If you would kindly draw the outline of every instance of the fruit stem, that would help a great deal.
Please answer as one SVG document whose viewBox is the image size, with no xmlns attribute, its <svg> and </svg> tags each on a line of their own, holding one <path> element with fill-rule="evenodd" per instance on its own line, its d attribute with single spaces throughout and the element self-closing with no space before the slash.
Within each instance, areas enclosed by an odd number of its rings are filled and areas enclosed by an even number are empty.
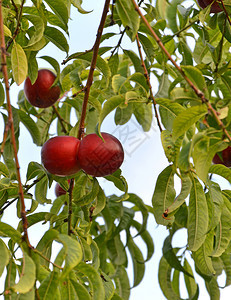
<svg viewBox="0 0 231 300">
<path fill-rule="evenodd" d="M 101 38 L 105 22 L 109 8 L 110 2 L 110 0 L 106 0 L 105 3 L 100 23 L 98 29 L 95 42 L 93 48 L 93 54 L 92 58 L 89 72 L 85 89 L 84 90 L 85 93 L 82 107 L 82 111 L 79 124 L 78 139 L 82 138 L 84 134 L 85 120 L 89 95 L 90 94 L 90 90 L 93 80 L 93 76 L 96 65 L 98 52 Z"/>
<path fill-rule="evenodd" d="M 17 146 L 16 142 L 15 135 L 12 110 L 10 98 L 10 88 L 8 78 L 7 68 L 6 55 L 6 49 L 4 33 L 3 19 L 2 10 L 2 1 L 0 1 L 0 35 L 1 57 L 1 66 L 5 84 L 5 90 L 7 102 L 8 119 L 8 123 L 10 128 L 11 136 L 11 142 L 13 146 L 13 149 L 15 161 L 16 171 L 18 183 L 18 192 L 21 204 L 21 215 L 23 226 L 24 238 L 29 248 L 31 248 L 32 247 L 29 241 L 27 229 L 28 227 L 28 223 L 26 215 L 23 189 L 21 179 L 19 162 L 17 152 Z M 22 1 L 22 5 L 21 6 L 23 5 L 24 1 Z"/>
<path fill-rule="evenodd" d="M 162 132 L 162 129 L 158 114 L 158 112 L 156 106 L 157 105 L 155 99 L 155 98 L 152 91 L 152 87 L 150 81 L 150 80 L 147 69 L 144 62 L 143 56 L 141 51 L 141 47 L 139 39 L 138 34 L 136 34 L 136 40 L 141 61 L 141 66 L 143 67 L 144 71 L 144 75 L 146 79 L 146 81 L 148 85 L 150 93 L 150 96 L 152 100 L 154 108 L 156 120 L 157 120 L 157 124 L 159 128 L 160 132 Z"/>
<path fill-rule="evenodd" d="M 72 197 L 74 185 L 74 179 L 73 177 L 70 181 L 70 184 L 68 192 L 69 192 L 68 210 L 68 235 L 70 236 L 72 232 L 73 234 L 72 227 Z"/>
<path fill-rule="evenodd" d="M 211 112 L 217 123 L 222 129 L 224 133 L 231 142 L 231 137 L 222 121 L 220 120 L 218 115 L 216 111 L 212 106 L 208 99 L 206 99 L 204 93 L 197 88 L 193 83 L 186 75 L 183 70 L 174 60 L 171 56 L 158 36 L 152 28 L 147 20 L 142 13 L 139 7 L 136 3 L 135 0 L 132 0 L 133 3 L 138 14 L 139 14 L 145 25 L 152 35 L 161 49 L 167 57 L 172 63 L 179 72 L 184 79 L 186 80 L 189 85 L 194 91 L 199 98 L 201 98 L 203 104 L 204 103 L 205 103 L 209 111 Z"/>
<path fill-rule="evenodd" d="M 227 11 L 224 4 L 223 0 L 220 0 L 224 11 L 228 20 L 228 21 L 231 26 L 231 20 Z"/>
</svg>

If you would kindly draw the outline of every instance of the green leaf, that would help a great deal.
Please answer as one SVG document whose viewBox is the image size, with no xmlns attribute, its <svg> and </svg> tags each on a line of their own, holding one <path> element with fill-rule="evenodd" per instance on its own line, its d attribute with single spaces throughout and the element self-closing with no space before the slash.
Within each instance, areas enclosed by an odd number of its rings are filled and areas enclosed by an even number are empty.
<svg viewBox="0 0 231 300">
<path fill-rule="evenodd" d="M 109 67 L 106 61 L 102 57 L 98 55 L 97 57 L 96 68 L 104 75 L 107 82 L 108 84 L 111 73 L 111 72 Z M 67 61 L 72 60 L 70 59 L 75 59 L 86 62 L 90 65 L 92 60 L 93 53 L 91 52 L 78 52 L 69 56 L 66 60 Z"/>
<path fill-rule="evenodd" d="M 205 281 L 206 288 L 210 296 L 210 299 L 213 300 L 219 300 L 220 298 L 220 291 L 216 278 L 213 278 L 209 281 Z"/>
<path fill-rule="evenodd" d="M 87 11 L 82 8 L 81 3 L 82 5 L 82 0 L 71 0 L 72 5 L 76 7 L 81 14 L 86 14 L 92 12 L 92 9 L 91 11 Z"/>
<path fill-rule="evenodd" d="M 40 145 L 40 141 L 41 139 L 39 130 L 36 123 L 34 121 L 31 117 L 22 110 L 18 110 L 18 113 L 20 120 L 24 125 L 30 133 L 32 137 L 33 141 L 36 145 Z"/>
<path fill-rule="evenodd" d="M 202 73 L 197 67 L 191 66 L 182 66 L 183 71 L 184 71 L 186 76 L 190 79 L 197 88 L 204 93 L 206 98 L 210 97 L 209 96 L 208 90 L 205 79 Z"/>
<path fill-rule="evenodd" d="M 21 271 L 19 282 L 11 288 L 16 292 L 22 293 L 24 294 L 28 292 L 33 288 L 36 278 L 36 269 L 35 265 L 33 261 L 30 257 L 26 252 L 23 252 L 22 265 L 22 273 Z"/>
<path fill-rule="evenodd" d="M 74 299 L 83 300 L 90 300 L 91 298 L 87 290 L 82 284 L 78 283 L 76 278 L 74 279 L 65 279 L 64 284 L 61 284 L 60 288 L 61 294 L 61 299 L 70 300 L 76 300 Z"/>
<path fill-rule="evenodd" d="M 58 240 L 62 243 L 65 249 L 65 264 L 61 277 L 62 279 L 66 277 L 69 272 L 76 266 L 78 265 L 78 264 L 82 259 L 82 250 L 80 244 L 76 239 L 64 234 L 59 234 Z"/>
<path fill-rule="evenodd" d="M 130 50 L 125 50 L 125 49 L 123 50 L 126 55 L 130 58 L 132 62 L 136 72 L 138 72 L 142 74 L 144 73 L 143 67 L 142 67 L 140 59 L 136 54 L 136 53 Z"/>
<path fill-rule="evenodd" d="M 209 170 L 210 173 L 219 175 L 220 176 L 221 176 L 227 180 L 231 183 L 231 170 L 225 166 L 220 164 L 215 164 L 211 166 Z"/>
<path fill-rule="evenodd" d="M 108 275 L 103 272 L 101 272 L 101 278 L 103 279 L 103 283 L 105 291 L 105 300 L 111 300 L 113 295 L 114 295 L 115 288 L 113 283 L 111 279 Z"/>
<path fill-rule="evenodd" d="M 15 82 L 19 85 L 26 79 L 28 68 L 27 58 L 24 51 L 20 45 L 18 43 L 14 42 L 11 53 L 11 62 L 13 75 Z"/>
<path fill-rule="evenodd" d="M 47 176 L 45 176 L 36 184 L 35 189 L 35 197 L 37 201 L 41 204 L 47 203 L 51 203 L 51 200 L 46 197 L 47 196 L 48 180 Z"/>
<path fill-rule="evenodd" d="M 173 32 L 174 33 L 178 31 L 179 29 L 177 23 L 177 8 L 178 4 L 179 4 L 184 1 L 182 0 L 173 0 L 169 6 L 167 6 L 167 17 L 169 24 L 170 27 Z"/>
<path fill-rule="evenodd" d="M 91 290 L 92 300 L 97 300 L 104 299 L 105 297 L 105 292 L 101 277 L 99 275 L 95 269 L 91 266 L 85 263 L 81 262 L 80 262 L 77 267 L 77 270 L 82 273 L 88 278 Z"/>
<path fill-rule="evenodd" d="M 10 237 L 15 243 L 20 244 L 22 242 L 21 237 L 21 236 L 20 232 L 16 230 L 11 226 L 5 223 L 1 222 L 0 223 L 0 236 L 5 237 Z"/>
<path fill-rule="evenodd" d="M 78 199 L 75 200 L 75 202 L 76 204 L 81 206 L 90 204 L 90 203 L 94 201 L 94 200 L 97 196 L 99 192 L 100 186 L 99 188 L 99 184 L 96 178 L 94 176 L 93 181 L 92 190 L 88 193 L 85 195 L 84 195 Z"/>
<path fill-rule="evenodd" d="M 107 248 L 109 257 L 115 265 L 122 265 L 126 264 L 127 258 L 124 245 L 123 244 L 120 239 L 119 235 L 115 235 L 114 238 L 113 238 L 108 241 L 107 242 Z"/>
<path fill-rule="evenodd" d="M 117 294 L 115 293 L 112 299 L 113 300 L 128 300 L 130 295 L 130 285 L 128 276 L 126 271 L 124 267 L 122 266 L 118 266 L 120 267 L 117 267 L 114 280 L 115 280 Z"/>
<path fill-rule="evenodd" d="M 208 208 L 205 195 L 203 189 L 202 185 L 200 183 L 196 178 L 192 178 L 192 187 L 190 195 L 189 203 L 188 220 L 188 242 L 190 251 L 195 251 L 199 249 L 205 240 L 208 228 Z"/>
<path fill-rule="evenodd" d="M 146 54 L 150 62 L 153 62 L 155 55 L 155 48 L 153 44 L 149 38 L 144 35 L 140 33 L 138 33 L 138 36 L 141 43 L 143 47 L 144 51 Z"/>
<path fill-rule="evenodd" d="M 67 24 L 68 20 L 68 10 L 66 4 L 65 6 L 65 1 L 61 0 L 54 0 L 56 1 L 50 0 L 45 0 L 45 1 L 57 16 L 60 20 L 61 21 L 65 24 Z"/>
<path fill-rule="evenodd" d="M 163 255 L 164 257 L 167 261 L 169 265 L 173 268 L 178 270 L 182 272 L 188 276 L 193 277 L 190 273 L 187 272 L 181 264 L 179 260 L 176 255 L 176 253 L 178 250 L 178 248 L 172 248 L 171 242 L 172 240 L 172 236 L 168 235 L 164 242 L 163 249 Z"/>
<path fill-rule="evenodd" d="M 143 220 L 142 227 L 141 226 L 140 230 L 137 235 L 141 234 L 142 231 L 146 229 L 147 222 L 148 216 L 148 210 L 144 203 L 142 199 L 135 194 L 131 193 L 129 193 L 129 198 L 125 201 L 128 202 L 133 203 L 138 209 L 141 212 Z"/>
<path fill-rule="evenodd" d="M 142 280 L 144 275 L 145 269 L 144 259 L 142 253 L 137 245 L 136 245 L 131 236 L 128 239 L 127 245 L 132 258 L 133 266 L 133 274 L 134 278 L 133 287 L 137 286 L 141 281 Z"/>
<path fill-rule="evenodd" d="M 67 53 L 69 52 L 69 46 L 67 41 L 63 33 L 57 29 L 58 28 L 46 26 L 46 28 L 44 32 L 44 36 L 61 50 Z"/>
<path fill-rule="evenodd" d="M 143 103 L 133 103 L 133 112 L 137 121 L 142 127 L 145 132 L 149 131 L 151 127 L 152 123 L 153 116 L 152 109 L 152 105 L 150 102 L 149 104 Z"/>
<path fill-rule="evenodd" d="M 183 114 L 185 112 L 185 108 L 181 105 L 170 100 L 170 99 L 161 98 L 157 98 L 155 99 L 157 104 L 164 108 L 168 111 L 175 117 L 180 114 Z"/>
<path fill-rule="evenodd" d="M 192 276 L 187 276 L 185 273 L 184 276 L 185 283 L 188 293 L 188 294 L 190 298 L 194 296 L 199 290 L 198 286 L 195 281 L 191 267 L 187 260 L 188 259 L 184 259 L 184 269 Z M 197 299 L 199 298 L 195 298 L 195 300 Z"/>
<path fill-rule="evenodd" d="M 6 245 L 3 241 L 4 240 L 0 239 L 0 277 L 1 277 L 5 267 L 9 262 L 10 258 L 9 251 Z"/>
<path fill-rule="evenodd" d="M 136 229 L 138 233 L 139 234 L 146 245 L 147 247 L 147 256 L 144 262 L 146 262 L 151 259 L 151 258 L 154 253 L 154 245 L 153 240 L 151 236 L 147 230 L 142 230 L 142 225 L 138 222 L 134 220 L 132 220 L 131 225 L 136 228 Z"/>
<path fill-rule="evenodd" d="M 116 2 L 116 9 L 120 19 L 121 19 L 122 23 L 124 27 L 129 27 L 128 32 L 131 31 L 131 40 L 134 41 L 138 30 L 139 28 L 140 21 L 138 13 L 136 12 L 133 3 L 132 5 L 132 1 L 123 0 L 119 0 L 117 1 Z"/>
<path fill-rule="evenodd" d="M 36 162 L 31 161 L 28 166 L 27 172 L 26 176 L 27 180 L 28 181 L 36 177 L 37 176 L 41 175 L 45 175 L 46 173 L 45 168 L 44 170 L 43 166 Z"/>
<path fill-rule="evenodd" d="M 124 97 L 120 96 L 114 96 L 110 98 L 104 103 L 100 116 L 99 115 L 98 131 L 100 131 L 101 125 L 106 116 L 111 112 L 117 107 L 125 101 Z"/>
<path fill-rule="evenodd" d="M 24 15 L 34 26 L 34 31 L 28 43 L 24 48 L 26 51 L 27 49 L 27 48 L 32 46 L 39 42 L 42 39 L 44 31 L 44 26 L 43 19 L 39 16 L 26 14 Z"/>
<path fill-rule="evenodd" d="M 174 187 L 174 175 L 175 173 L 172 166 L 169 166 L 163 170 L 159 175 L 157 179 L 154 193 L 152 198 L 152 202 L 155 219 L 157 223 L 157 224 L 168 225 L 168 224 L 173 222 L 173 218 L 168 219 L 168 220 L 163 218 L 163 214 L 166 210 L 173 202 L 175 198 L 176 193 Z"/>
<path fill-rule="evenodd" d="M 178 115 L 175 119 L 173 123 L 173 139 L 175 142 L 177 138 L 183 134 L 195 123 L 208 112 L 207 109 L 206 105 L 199 105 L 187 109 L 182 113 Z"/>
<path fill-rule="evenodd" d="M 52 85 L 55 85 L 57 82 L 59 78 L 60 74 L 60 67 L 58 61 L 52 57 L 48 56 L 41 56 L 40 58 L 45 60 L 46 61 L 51 65 L 52 65 L 52 66 L 56 72 L 56 77 L 57 75 L 56 79 Z"/>
<path fill-rule="evenodd" d="M 38 292 L 40 299 L 45 300 L 49 300 L 53 298 L 58 288 L 59 278 L 59 273 L 54 271 L 53 270 L 41 283 L 41 284 L 38 289 Z"/>
<path fill-rule="evenodd" d="M 4 88 L 1 82 L 0 83 L 0 106 L 2 106 L 4 102 L 5 98 L 5 93 Z"/>
<path fill-rule="evenodd" d="M 96 199 L 96 204 L 92 215 L 95 216 L 97 216 L 104 208 L 106 204 L 106 197 L 104 192 L 102 188 L 100 186 L 99 189 Z"/>
<path fill-rule="evenodd" d="M 224 252 L 221 256 L 222 261 L 224 266 L 224 270 L 226 274 L 226 281 L 225 286 L 229 286 L 231 283 L 231 264 L 230 253 L 227 253 L 230 251 L 226 252 L 228 251 Z"/>
<path fill-rule="evenodd" d="M 192 256 L 195 262 L 196 266 L 201 273 L 206 276 L 211 276 L 215 275 L 215 271 L 212 263 L 211 254 L 213 247 L 213 232 L 211 231 L 206 237 L 205 241 L 196 251 L 192 253 Z"/>
<path fill-rule="evenodd" d="M 230 224 L 231 215 L 231 211 L 229 210 L 230 204 L 229 200 L 225 197 L 224 198 L 224 205 L 221 213 L 221 217 L 220 222 L 219 222 L 215 231 L 215 235 L 216 239 L 214 250 L 211 255 L 214 257 L 220 257 L 226 250 L 229 244 L 231 239 Z"/>
<path fill-rule="evenodd" d="M 179 300 L 179 297 L 175 292 L 172 287 L 171 280 L 171 273 L 172 269 L 164 257 L 162 257 L 159 263 L 158 278 L 159 284 L 161 289 L 163 293 L 167 300 L 168 299 L 175 300 Z"/>
<path fill-rule="evenodd" d="M 3 175 L 5 177 L 9 177 L 9 171 L 6 165 L 2 162 L 0 162 L 0 175 Z"/>
</svg>

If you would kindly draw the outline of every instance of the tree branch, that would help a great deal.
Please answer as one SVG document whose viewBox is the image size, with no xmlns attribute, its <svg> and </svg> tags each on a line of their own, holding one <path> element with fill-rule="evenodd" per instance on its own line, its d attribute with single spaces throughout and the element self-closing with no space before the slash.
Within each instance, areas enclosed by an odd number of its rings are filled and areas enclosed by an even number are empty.
<svg viewBox="0 0 231 300">
<path fill-rule="evenodd" d="M 158 36 L 152 28 L 147 20 L 142 13 L 140 9 L 136 3 L 135 0 L 132 0 L 133 3 L 135 7 L 135 9 L 152 35 L 161 49 L 167 57 L 169 59 L 185 80 L 194 91 L 199 98 L 201 98 L 202 103 L 205 103 L 208 109 L 208 111 L 210 111 L 217 123 L 223 131 L 227 137 L 231 142 L 231 137 L 225 126 L 221 120 L 220 120 L 216 111 L 212 106 L 208 99 L 206 99 L 204 93 L 197 88 L 193 83 L 186 75 L 183 70 L 174 60 L 171 56 Z"/>
<path fill-rule="evenodd" d="M 139 56 L 140 54 L 141 64 L 144 70 L 144 75 L 146 79 L 147 83 L 148 84 L 150 93 L 154 108 L 155 114 L 155 115 L 160 132 L 162 132 L 162 129 L 158 114 L 158 112 L 156 106 L 157 105 L 155 99 L 155 98 L 152 91 L 152 87 L 150 81 L 150 80 L 147 69 L 144 62 L 143 56 L 141 51 L 141 47 L 139 39 L 138 34 L 136 34 L 136 39 L 138 48 Z"/>
<path fill-rule="evenodd" d="M 84 134 L 85 120 L 89 95 L 90 94 L 90 90 L 93 80 L 93 76 L 96 65 L 98 52 L 99 47 L 102 34 L 105 22 L 109 8 L 110 0 L 105 0 L 105 3 L 101 19 L 100 24 L 98 28 L 96 39 L 93 48 L 93 54 L 91 63 L 88 77 L 86 85 L 84 92 L 85 92 L 84 97 L 82 108 L 82 113 L 81 113 L 79 129 L 78 134 L 78 139 L 81 139 Z"/>
<path fill-rule="evenodd" d="M 0 1 L 0 37 L 1 53 L 1 57 L 2 71 L 5 83 L 5 89 L 7 102 L 8 118 L 11 134 L 11 140 L 13 147 L 15 162 L 17 177 L 19 188 L 19 196 L 21 204 L 21 216 L 23 224 L 23 226 L 24 238 L 28 246 L 31 248 L 31 245 L 29 241 L 27 229 L 28 225 L 25 208 L 25 205 L 23 189 L 21 180 L 20 169 L 17 152 L 17 148 L 14 129 L 13 118 L 12 109 L 10 99 L 10 92 L 9 94 L 10 88 L 8 78 L 6 59 L 6 51 L 4 33 L 3 19 L 2 12 L 2 1 Z M 21 8 L 24 2 L 23 0 L 22 3 Z"/>
</svg>

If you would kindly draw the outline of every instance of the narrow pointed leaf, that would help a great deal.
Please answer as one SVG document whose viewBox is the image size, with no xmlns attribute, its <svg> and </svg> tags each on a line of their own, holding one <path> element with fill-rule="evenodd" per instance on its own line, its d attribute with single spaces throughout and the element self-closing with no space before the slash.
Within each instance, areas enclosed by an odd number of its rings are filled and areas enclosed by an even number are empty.
<svg viewBox="0 0 231 300">
<path fill-rule="evenodd" d="M 173 218 L 165 219 L 162 216 L 163 214 L 166 210 L 173 202 L 175 198 L 175 194 L 176 194 L 174 187 L 174 175 L 175 173 L 172 166 L 169 166 L 163 170 L 160 174 L 157 179 L 154 193 L 152 198 L 152 202 L 155 219 L 158 224 L 166 225 L 172 222 L 173 222 Z"/>
<path fill-rule="evenodd" d="M 208 208 L 205 195 L 203 189 L 203 188 L 200 183 L 196 178 L 192 178 L 192 187 L 190 195 L 189 203 L 188 226 L 188 242 L 190 251 L 194 251 L 198 250 L 205 240 L 208 228 Z"/>
<path fill-rule="evenodd" d="M 15 82 L 19 85 L 26 79 L 28 68 L 27 58 L 25 53 L 21 46 L 17 43 L 15 42 L 13 45 L 13 47 L 11 53 L 11 62 L 13 75 Z"/>
</svg>

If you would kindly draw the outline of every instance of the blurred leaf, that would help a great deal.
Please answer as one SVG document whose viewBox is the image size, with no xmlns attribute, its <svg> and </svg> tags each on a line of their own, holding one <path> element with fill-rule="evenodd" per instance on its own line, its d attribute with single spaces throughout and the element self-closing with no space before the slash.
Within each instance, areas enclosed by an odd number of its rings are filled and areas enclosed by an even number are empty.
<svg viewBox="0 0 231 300">
<path fill-rule="evenodd" d="M 68 20 L 68 13 L 67 6 L 66 6 L 64 1 L 60 0 L 52 1 L 54 0 L 45 0 L 45 1 L 57 16 L 60 20 L 61 21 L 65 24 L 67 24 Z"/>
<path fill-rule="evenodd" d="M 0 239 L 0 277 L 1 277 L 5 267 L 9 262 L 10 258 L 9 251 L 6 245 L 3 241 L 4 240 Z"/>
<path fill-rule="evenodd" d="M 133 274 L 134 278 L 133 287 L 137 286 L 142 280 L 144 275 L 145 269 L 144 259 L 142 253 L 139 248 L 135 243 L 131 236 L 128 239 L 127 245 L 132 258 L 133 266 Z"/>
<path fill-rule="evenodd" d="M 36 278 L 36 269 L 35 265 L 33 261 L 26 252 L 23 252 L 22 265 L 22 273 L 20 274 L 20 278 L 17 284 L 12 287 L 12 289 L 16 292 L 18 292 L 24 294 L 30 291 L 34 285 Z"/>
<path fill-rule="evenodd" d="M 139 15 L 138 14 L 135 10 L 133 5 L 132 2 L 124 0 L 119 0 L 117 1 L 116 2 L 116 9 L 119 16 L 121 20 L 124 27 L 129 27 L 128 32 L 131 31 L 131 40 L 134 41 L 139 27 L 140 21 Z"/>
<path fill-rule="evenodd" d="M 86 264 L 87 263 L 80 262 L 78 265 L 77 270 L 82 273 L 88 278 L 90 286 L 91 292 L 92 300 L 97 300 L 106 298 L 105 297 L 105 292 L 101 277 L 99 275 L 95 269 L 91 266 Z"/>
<path fill-rule="evenodd" d="M 54 271 L 53 272 L 49 272 L 51 273 L 41 282 L 41 284 L 38 289 L 38 292 L 40 299 L 47 300 L 48 300 L 54 297 L 58 288 L 59 278 L 59 273 Z"/>
<path fill-rule="evenodd" d="M 221 176 L 227 180 L 231 183 L 231 170 L 225 166 L 220 164 L 215 164 L 211 166 L 209 170 L 210 173 L 219 175 L 220 176 Z"/>
<path fill-rule="evenodd" d="M 24 48 L 26 51 L 28 46 L 29 47 L 30 47 L 34 45 L 40 41 L 42 39 L 44 31 L 44 26 L 43 19 L 39 16 L 34 15 L 30 14 L 25 14 L 27 15 L 23 15 L 34 25 L 34 31 L 28 43 Z"/>
</svg>

